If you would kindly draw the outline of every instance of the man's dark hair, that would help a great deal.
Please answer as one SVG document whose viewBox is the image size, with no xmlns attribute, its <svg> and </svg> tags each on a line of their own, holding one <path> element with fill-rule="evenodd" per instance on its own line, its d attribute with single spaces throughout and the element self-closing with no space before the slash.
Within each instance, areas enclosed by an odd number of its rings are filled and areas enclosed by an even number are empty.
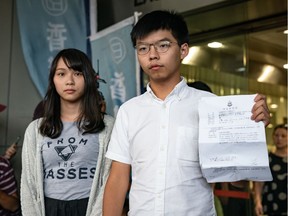
<svg viewBox="0 0 288 216">
<path fill-rule="evenodd" d="M 177 41 L 179 45 L 179 46 L 185 43 L 189 43 L 189 34 L 187 26 L 182 16 L 173 11 L 164 11 L 159 10 L 148 13 L 141 18 L 139 20 L 133 28 L 131 32 L 131 39 L 134 47 L 135 45 L 136 47 L 136 41 L 143 38 L 152 32 L 159 30 L 166 30 L 170 31 Z"/>
</svg>

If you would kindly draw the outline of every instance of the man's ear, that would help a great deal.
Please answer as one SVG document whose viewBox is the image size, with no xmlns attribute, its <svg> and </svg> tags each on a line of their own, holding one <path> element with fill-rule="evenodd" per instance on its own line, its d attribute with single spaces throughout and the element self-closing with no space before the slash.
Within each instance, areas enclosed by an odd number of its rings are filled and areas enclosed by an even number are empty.
<svg viewBox="0 0 288 216">
<path fill-rule="evenodd" d="M 187 43 L 185 43 L 181 45 L 180 50 L 181 54 L 181 58 L 182 60 L 188 55 L 189 51 L 189 47 Z"/>
</svg>

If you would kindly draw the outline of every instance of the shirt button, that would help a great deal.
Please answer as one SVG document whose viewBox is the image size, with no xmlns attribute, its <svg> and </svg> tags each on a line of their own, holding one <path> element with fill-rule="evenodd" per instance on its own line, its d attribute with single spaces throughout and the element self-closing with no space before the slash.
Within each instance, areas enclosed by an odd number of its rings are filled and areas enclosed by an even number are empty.
<svg viewBox="0 0 288 216">
<path fill-rule="evenodd" d="M 167 127 L 164 125 L 162 125 L 162 129 L 165 129 Z"/>
</svg>

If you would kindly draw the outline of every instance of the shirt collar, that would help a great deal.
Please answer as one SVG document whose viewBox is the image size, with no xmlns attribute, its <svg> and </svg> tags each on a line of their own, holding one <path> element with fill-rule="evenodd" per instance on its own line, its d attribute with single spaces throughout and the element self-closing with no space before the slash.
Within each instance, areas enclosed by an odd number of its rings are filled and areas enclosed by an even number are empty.
<svg viewBox="0 0 288 216">
<path fill-rule="evenodd" d="M 178 100 L 181 100 L 184 96 L 185 95 L 184 92 L 186 91 L 184 91 L 187 86 L 186 82 L 182 76 L 181 75 L 181 80 L 174 88 L 166 98 L 165 100 L 169 100 L 168 99 L 175 96 Z M 153 98 L 157 100 L 162 100 L 158 98 L 154 93 L 150 86 L 150 82 L 149 82 L 146 87 L 147 91 Z"/>
</svg>

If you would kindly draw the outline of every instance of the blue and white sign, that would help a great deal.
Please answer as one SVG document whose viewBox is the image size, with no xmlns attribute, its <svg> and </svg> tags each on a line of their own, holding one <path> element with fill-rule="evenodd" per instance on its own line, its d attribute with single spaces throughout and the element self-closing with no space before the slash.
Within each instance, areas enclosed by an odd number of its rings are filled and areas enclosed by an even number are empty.
<svg viewBox="0 0 288 216">
<path fill-rule="evenodd" d="M 136 75 L 140 72 L 136 65 L 136 59 L 135 50 L 130 39 L 130 35 L 134 22 L 134 17 L 131 17 L 91 36 L 92 61 L 94 68 L 98 70 L 101 79 L 105 79 L 106 84 L 100 82 L 100 90 L 103 94 L 105 98 L 107 106 L 107 113 L 111 115 L 115 116 L 121 104 L 133 97 L 137 95 Z"/>
<path fill-rule="evenodd" d="M 45 95 L 48 83 L 48 76 L 51 63 L 55 55 L 61 50 L 65 48 L 76 48 L 86 53 L 87 53 L 87 32 L 88 32 L 86 20 L 85 1 L 81 0 L 17 0 L 17 12 L 19 23 L 21 40 L 24 57 L 31 77 L 42 98 Z"/>
</svg>

